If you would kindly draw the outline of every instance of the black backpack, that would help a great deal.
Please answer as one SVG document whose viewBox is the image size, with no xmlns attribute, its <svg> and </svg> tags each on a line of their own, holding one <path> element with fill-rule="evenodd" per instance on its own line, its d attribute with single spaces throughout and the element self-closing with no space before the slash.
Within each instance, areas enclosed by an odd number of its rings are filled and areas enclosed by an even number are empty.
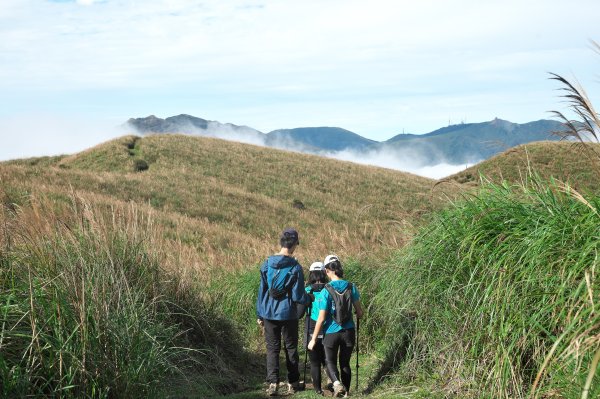
<svg viewBox="0 0 600 399">
<path fill-rule="evenodd" d="M 353 307 L 352 296 L 352 284 L 348 283 L 346 289 L 341 293 L 336 290 L 329 284 L 325 285 L 325 288 L 329 293 L 332 298 L 334 306 L 334 311 L 333 318 L 337 324 L 341 326 L 345 323 L 352 319 L 352 311 Z"/>
</svg>

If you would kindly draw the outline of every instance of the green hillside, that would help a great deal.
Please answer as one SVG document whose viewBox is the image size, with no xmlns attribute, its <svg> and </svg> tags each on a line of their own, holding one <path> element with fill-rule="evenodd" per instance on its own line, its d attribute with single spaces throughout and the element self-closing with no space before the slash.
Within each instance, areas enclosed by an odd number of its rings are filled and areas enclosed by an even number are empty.
<svg viewBox="0 0 600 399">
<path fill-rule="evenodd" d="M 297 226 L 302 237 L 298 258 L 305 266 L 333 251 L 346 259 L 361 259 L 364 264 L 373 264 L 408 240 L 423 217 L 446 202 L 443 191 L 431 192 L 434 181 L 409 174 L 317 157 L 206 138 L 175 135 L 141 137 L 126 136 L 73 155 L 17 160 L 0 164 L 1 233 L 0 238 L 0 300 L 4 303 L 2 336 L 9 351 L 0 356 L 0 375 L 7 382 L 3 396 L 64 394 L 68 397 L 159 397 L 170 391 L 204 397 L 253 387 L 262 379 L 262 362 L 252 348 L 260 348 L 258 332 L 252 323 L 257 265 L 277 249 L 278 234 L 285 226 Z M 135 363 L 120 364 L 121 359 L 137 359 L 148 366 L 140 369 Z M 111 297 L 126 299 L 128 308 Z M 25 342 L 37 342 L 33 352 Z M 236 386 L 226 384 L 236 374 Z M 114 312 L 124 318 L 105 318 Z M 240 370 L 249 363 L 254 371 Z M 34 311 L 35 319 L 22 316 Z M 13 296 L 22 291 L 29 296 Z"/>
<path fill-rule="evenodd" d="M 178 223 L 165 223 L 167 232 L 195 248 L 201 255 L 203 265 L 214 266 L 210 255 L 223 252 L 230 268 L 252 266 L 273 249 L 282 226 L 296 225 L 306 239 L 301 256 L 306 258 L 305 262 L 321 257 L 323 253 L 334 250 L 343 255 L 355 256 L 391 244 L 395 246 L 405 241 L 419 217 L 444 203 L 444 193 L 431 191 L 434 181 L 410 174 L 307 155 L 206 138 L 178 135 L 156 135 L 142 138 L 131 136 L 120 138 L 71 156 L 9 162 L 0 167 L 0 175 L 5 183 L 28 192 L 44 190 L 63 195 L 72 190 L 83 193 L 103 196 L 108 201 L 113 199 L 149 205 L 160 212 L 161 217 L 178 219 Z M 136 171 L 136 164 L 147 164 L 148 170 Z"/>
<path fill-rule="evenodd" d="M 300 232 L 299 261 L 305 266 L 333 251 L 343 258 L 347 277 L 358 285 L 368 315 L 361 324 L 361 374 L 358 396 L 444 398 L 516 397 L 521 398 L 580 397 L 581 392 L 599 393 L 592 381 L 597 367 L 594 345 L 598 322 L 593 303 L 599 303 L 596 268 L 598 199 L 594 196 L 596 164 L 567 143 L 538 143 L 516 148 L 477 166 L 492 181 L 507 181 L 505 188 L 479 180 L 477 169 L 469 169 L 441 183 L 409 174 L 312 156 L 206 138 L 175 135 L 126 136 L 73 155 L 17 160 L 0 164 L 0 376 L 3 382 L 0 397 L 50 396 L 115 398 L 176 397 L 202 398 L 235 393 L 238 398 L 263 398 L 264 345 L 255 321 L 256 268 L 267 255 L 276 251 L 278 234 L 284 226 L 296 226 Z M 544 180 L 552 176 L 572 184 L 584 193 L 585 197 Z M 296 397 L 310 398 L 308 391 Z"/>
<path fill-rule="evenodd" d="M 564 183 L 568 183 L 577 190 L 585 192 L 597 192 L 600 185 L 600 159 L 589 151 L 597 151 L 598 144 L 587 144 L 587 148 L 580 143 L 568 142 L 537 142 L 519 146 L 511 149 L 445 179 L 444 180 L 458 183 L 469 186 L 476 186 L 481 183 L 480 176 L 495 182 L 507 181 L 513 183 L 524 181 L 530 174 L 535 173 L 546 179 L 554 178 Z"/>
</svg>

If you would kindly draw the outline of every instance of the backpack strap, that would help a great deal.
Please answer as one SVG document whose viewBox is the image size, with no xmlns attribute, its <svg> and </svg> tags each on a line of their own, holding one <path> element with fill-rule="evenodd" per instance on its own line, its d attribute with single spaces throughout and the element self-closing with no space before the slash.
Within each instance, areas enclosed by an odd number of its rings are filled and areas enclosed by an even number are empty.
<svg viewBox="0 0 600 399">
<path fill-rule="evenodd" d="M 341 292 L 337 291 L 330 283 L 327 283 L 324 287 L 332 296 L 334 292 L 339 295 L 340 295 L 344 294 L 348 289 L 352 289 L 352 283 L 348 282 L 348 284 L 346 288 Z"/>
</svg>

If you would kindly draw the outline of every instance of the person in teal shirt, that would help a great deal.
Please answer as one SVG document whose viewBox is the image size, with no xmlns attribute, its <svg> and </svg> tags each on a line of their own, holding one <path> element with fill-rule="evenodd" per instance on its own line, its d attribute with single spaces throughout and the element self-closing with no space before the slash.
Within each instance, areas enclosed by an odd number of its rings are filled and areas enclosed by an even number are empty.
<svg viewBox="0 0 600 399">
<path fill-rule="evenodd" d="M 319 314 L 308 349 L 313 350 L 316 345 L 318 335 L 324 330 L 323 340 L 327 369 L 333 381 L 334 397 L 343 397 L 350 389 L 351 377 L 350 359 L 355 343 L 355 325 L 352 316 L 340 325 L 333 319 L 336 313 L 335 302 L 329 289 L 324 289 L 319 298 L 315 298 L 314 306 L 319 309 Z M 329 285 L 331 289 L 335 291 L 332 295 L 342 295 L 347 289 L 351 289 L 350 300 L 358 318 L 362 318 L 363 312 L 360 300 L 360 295 L 355 285 L 350 283 L 343 279 L 344 272 L 339 258 L 334 255 L 328 255 L 325 260 L 324 265 L 327 276 L 331 281 Z M 339 357 L 340 370 L 337 365 L 338 353 Z"/>
<path fill-rule="evenodd" d="M 310 371 L 314 390 L 318 395 L 323 395 L 321 373 L 321 366 L 323 365 L 330 380 L 331 390 L 333 382 L 326 366 L 325 357 L 325 353 L 322 341 L 323 337 L 321 332 L 317 337 L 316 344 L 309 353 L 310 365 Z M 307 285 L 305 290 L 309 294 L 313 294 L 316 302 L 326 290 L 323 288 L 328 281 L 322 262 L 314 262 L 309 269 L 309 275 Z M 305 336 L 309 338 L 305 344 L 308 347 L 308 342 L 312 337 L 314 329 L 319 313 L 319 308 L 316 306 L 311 306 L 299 313 L 306 312 L 307 316 L 305 323 Z"/>
</svg>

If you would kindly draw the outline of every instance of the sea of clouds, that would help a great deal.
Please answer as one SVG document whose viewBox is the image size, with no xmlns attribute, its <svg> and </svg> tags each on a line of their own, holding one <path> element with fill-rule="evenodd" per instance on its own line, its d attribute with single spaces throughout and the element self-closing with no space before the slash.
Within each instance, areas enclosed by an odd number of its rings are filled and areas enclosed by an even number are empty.
<svg viewBox="0 0 600 399">
<path fill-rule="evenodd" d="M 267 139 L 268 136 L 249 127 L 229 125 L 224 125 L 210 120 L 206 129 L 200 129 L 191 125 L 180 127 L 189 134 L 215 138 L 266 147 L 270 147 L 289 151 L 312 154 L 355 163 L 380 167 L 406 172 L 434 179 L 440 179 L 461 171 L 473 165 L 474 163 L 456 165 L 445 162 L 440 155 L 439 161 L 432 164 L 424 154 L 420 153 L 421 149 L 412 148 L 408 146 L 399 148 L 380 147 L 361 151 L 357 150 L 325 151 L 315 149 L 302 143 L 289 138 Z"/>
<path fill-rule="evenodd" d="M 40 115 L 35 118 L 23 117 L 14 117 L 6 119 L 0 129 L 0 134 L 3 144 L 0 148 L 0 161 L 13 159 L 75 153 L 97 145 L 105 141 L 127 134 L 138 133 L 125 126 L 109 121 L 91 123 L 87 118 L 62 118 L 51 115 Z M 183 129 L 189 134 L 203 136 L 302 153 L 307 153 L 345 161 L 397 170 L 435 179 L 439 179 L 458 172 L 472 165 L 453 165 L 441 160 L 433 164 L 425 164 L 425 157 L 417 151 L 408 147 L 397 150 L 383 147 L 362 151 L 349 150 L 337 151 L 324 151 L 313 148 L 288 138 L 267 141 L 267 135 L 248 127 L 209 122 L 206 130 L 190 126 Z"/>
</svg>

